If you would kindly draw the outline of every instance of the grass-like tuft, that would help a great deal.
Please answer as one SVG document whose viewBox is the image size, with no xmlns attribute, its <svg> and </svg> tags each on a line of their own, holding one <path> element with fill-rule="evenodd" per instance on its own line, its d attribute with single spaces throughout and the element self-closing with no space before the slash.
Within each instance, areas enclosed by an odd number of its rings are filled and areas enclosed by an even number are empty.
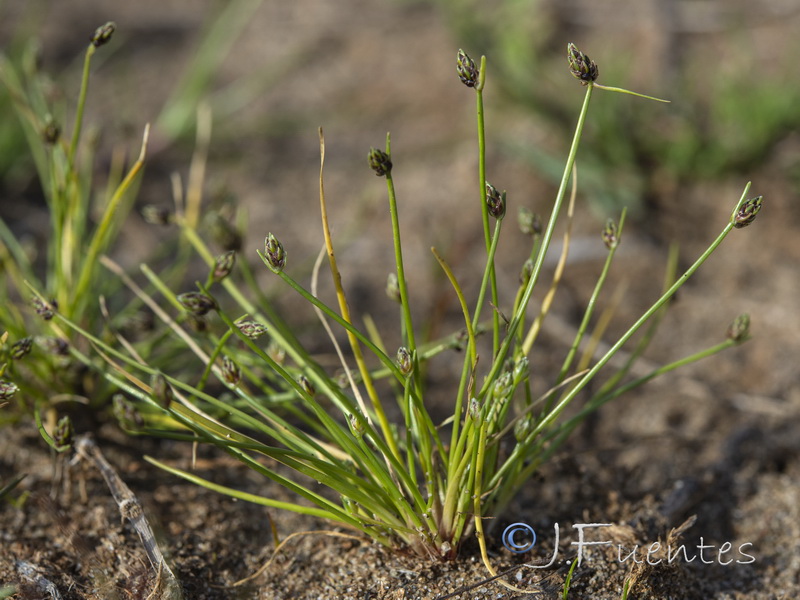
<svg viewBox="0 0 800 600">
<path fill-rule="evenodd" d="M 47 216 L 38 222 L 23 211 L 10 211 L 25 215 L 22 225 L 0 219 L 0 404 L 0 426 L 35 415 L 45 439 L 51 442 L 62 412 L 71 412 L 78 403 L 99 414 L 111 407 L 115 388 L 103 376 L 105 362 L 92 351 L 86 339 L 52 319 L 56 313 L 108 341 L 124 335 L 132 351 L 146 355 L 152 364 L 172 359 L 171 338 L 153 330 L 152 313 L 100 265 L 102 255 L 125 255 L 118 233 L 135 203 L 147 155 L 150 125 L 142 123 L 142 146 L 131 154 L 125 147 L 115 147 L 109 158 L 98 154 L 98 129 L 84 120 L 94 57 L 116 43 L 116 25 L 110 21 L 87 35 L 77 98 L 72 101 L 42 67 L 36 41 L 7 45 L 0 56 L 0 118 L 0 173 L 26 170 L 18 166 L 28 154 L 37 172 L 29 176 L 36 182 L 46 205 Z M 212 79 L 223 57 L 259 2 L 235 0 L 211 20 L 196 59 L 192 62 L 157 120 L 156 130 L 163 143 L 185 135 L 187 117 L 199 113 L 198 144 L 208 143 L 201 101 L 208 93 Z M 175 230 L 166 229 L 163 246 L 154 249 L 149 256 L 170 255 L 171 272 L 163 276 L 171 286 L 182 280 L 192 254 L 189 244 L 179 239 Z M 234 227 L 217 214 L 213 229 L 216 237 L 224 237 L 228 252 L 221 254 L 208 283 L 224 278 L 233 267 L 240 239 Z M 181 205 L 182 215 L 196 223 L 201 197 L 194 186 Z M 174 217 L 162 207 L 147 206 L 141 211 L 146 221 L 169 226 Z M 97 164 L 109 163 L 108 172 L 99 174 Z M 20 29 L 15 36 L 25 38 L 29 33 Z M 192 171 L 202 171 L 196 162 Z"/>
<path fill-rule="evenodd" d="M 528 361 L 565 269 L 577 188 L 576 157 L 595 91 L 633 93 L 595 83 L 600 69 L 570 43 L 568 68 L 581 82 L 584 99 L 550 216 L 543 220 L 523 212 L 523 222 L 532 246 L 517 290 L 501 290 L 495 275 L 496 252 L 506 217 L 507 194 L 487 183 L 483 94 L 487 69 L 485 57 L 477 64 L 463 52 L 458 53 L 457 75 L 475 93 L 478 141 L 475 209 L 482 215 L 482 231 L 475 233 L 486 249 L 478 293 L 470 299 L 443 255 L 433 248 L 434 257 L 450 281 L 463 315 L 463 329 L 432 343 L 422 343 L 412 318 L 403 254 L 398 197 L 389 135 L 383 150 L 370 149 L 367 165 L 386 182 L 396 268 L 389 278 L 388 292 L 400 303 L 400 349 L 389 349 L 384 342 L 387 334 L 372 326 L 363 331 L 351 311 L 330 232 L 324 186 L 325 142 L 320 129 L 320 208 L 325 246 L 308 289 L 292 276 L 291 241 L 269 232 L 259 259 L 301 301 L 314 307 L 339 359 L 344 379 L 310 352 L 261 292 L 246 260 L 214 255 L 198 233 L 196 220 L 177 210 L 173 223 L 208 266 L 208 278 L 191 289 L 172 290 L 155 270 L 141 266 L 149 287 L 143 288 L 109 258 L 100 259 L 159 319 L 172 346 L 184 349 L 172 370 L 137 352 L 118 335 L 116 344 L 85 329 L 71 312 L 53 308 L 53 321 L 89 340 L 106 361 L 104 376 L 135 402 L 144 431 L 217 446 L 257 472 L 296 493 L 298 501 L 286 502 L 225 487 L 150 457 L 151 462 L 186 479 L 240 499 L 318 517 L 351 528 L 385 546 L 409 548 L 433 560 L 453 560 L 466 537 L 476 533 L 484 561 L 491 573 L 483 518 L 499 515 L 518 491 L 588 415 L 616 397 L 678 367 L 701 359 L 747 340 L 747 319 L 739 318 L 728 337 L 706 349 L 632 379 L 628 373 L 651 341 L 671 298 L 733 230 L 752 223 L 762 199 L 747 200 L 749 183 L 720 233 L 688 270 L 678 276 L 673 256 L 662 296 L 600 357 L 592 356 L 607 319 L 591 330 L 595 307 L 624 236 L 625 212 L 603 228 L 596 245 L 606 259 L 576 335 L 557 373 L 532 372 Z M 454 347 L 461 350 L 461 380 L 451 394 L 450 416 L 443 422 L 433 421 L 424 363 Z M 549 287 L 540 281 L 559 218 L 566 214 L 567 223 L 561 259 Z M 317 277 L 326 259 L 337 298 L 333 307 L 317 295 Z M 611 369 L 610 362 L 638 331 L 642 334 L 619 368 Z M 533 379 L 545 382 L 546 393 L 534 395 Z M 530 308 L 535 291 L 543 295 L 537 311 Z M 348 349 L 341 347 L 334 329 L 345 333 Z M 570 413 L 564 411 L 580 397 L 580 407 Z M 639 101 L 609 96 L 606 101 Z M 199 367 L 190 378 L 187 364 Z"/>
</svg>

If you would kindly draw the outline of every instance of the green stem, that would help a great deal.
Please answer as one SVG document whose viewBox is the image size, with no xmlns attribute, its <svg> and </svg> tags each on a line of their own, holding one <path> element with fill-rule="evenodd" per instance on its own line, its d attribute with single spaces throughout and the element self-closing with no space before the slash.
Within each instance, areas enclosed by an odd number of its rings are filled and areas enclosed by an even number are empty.
<svg viewBox="0 0 800 600">
<path fill-rule="evenodd" d="M 201 391 L 204 389 L 213 367 L 217 359 L 221 353 L 227 341 L 233 333 L 231 330 L 227 330 L 221 337 L 209 358 L 202 375 L 196 387 Z"/>
<path fill-rule="evenodd" d="M 113 222 L 113 218 L 120 203 L 144 165 L 149 134 L 149 123 L 145 127 L 140 155 L 126 176 L 116 189 L 114 194 L 106 207 L 101 221 L 91 240 L 83 262 L 78 280 L 71 297 L 71 305 L 73 314 L 79 314 L 77 307 L 78 302 L 82 307 L 87 301 L 86 294 L 101 251 L 108 244 L 108 234 Z"/>
<path fill-rule="evenodd" d="M 699 361 L 719 353 L 739 343 L 731 339 L 727 339 L 719 344 L 655 369 L 649 373 L 611 391 L 593 399 L 576 415 L 566 422 L 565 427 L 580 423 L 589 414 L 608 402 L 666 373 Z"/>
<path fill-rule="evenodd" d="M 595 396 L 602 396 L 614 389 L 618 384 L 627 374 L 638 359 L 646 351 L 667 311 L 668 307 L 666 305 L 653 316 L 647 329 L 639 340 L 621 368 L 602 385 Z M 673 244 L 670 249 L 669 254 L 662 293 L 665 293 L 674 282 L 677 269 L 678 256 L 677 245 Z"/>
<path fill-rule="evenodd" d="M 571 366 L 580 344 L 584 336 L 590 320 L 593 314 L 596 301 L 604 284 L 616 251 L 618 244 L 615 244 L 609 251 L 601 273 L 597 281 L 592 294 L 587 304 L 587 307 L 575 338 L 565 359 L 556 384 L 561 383 L 566 376 Z M 617 233 L 618 239 L 621 239 L 626 214 L 626 210 L 623 210 L 619 222 Z"/>
<path fill-rule="evenodd" d="M 476 362 L 471 362 L 465 358 L 462 367 L 462 373 L 460 379 L 455 402 L 451 435 L 450 451 L 448 457 L 448 471 L 452 472 L 455 461 L 458 456 L 457 449 L 460 438 L 460 426 L 463 409 L 463 404 L 467 391 L 469 378 L 476 366 Z"/>
<path fill-rule="evenodd" d="M 659 310 L 696 271 L 718 247 L 734 227 L 734 223 L 732 219 L 715 240 L 683 275 L 649 308 L 588 372 L 578 383 L 538 425 L 529 435 L 529 439 L 533 439 L 537 434 L 550 425 L 583 388 L 591 381 L 600 370 L 639 329 Z M 745 188 L 734 214 L 745 200 L 750 187 L 750 182 Z"/>
<path fill-rule="evenodd" d="M 592 94 L 593 85 L 588 85 L 586 92 L 560 185 L 547 227 L 543 236 L 541 245 L 531 275 L 519 306 L 508 327 L 507 334 L 499 351 L 496 355 L 491 369 L 480 392 L 480 397 L 484 396 L 492 383 L 497 378 L 514 340 L 517 329 L 523 321 L 526 310 L 539 276 L 542 270 L 546 254 L 553 236 L 558 215 L 564 200 L 578 149 Z"/>
<path fill-rule="evenodd" d="M 470 364 L 474 364 L 477 359 L 477 354 L 474 328 L 469 314 L 469 310 L 463 293 L 452 271 L 447 263 L 438 253 L 433 246 L 431 250 L 437 260 L 454 288 L 456 294 L 463 313 L 467 331 L 468 341 L 468 351 Z"/>
<path fill-rule="evenodd" d="M 476 311 L 473 317 L 472 327 L 477 329 L 477 324 L 480 318 L 480 309 L 482 308 L 486 290 L 490 280 L 494 283 L 494 256 L 495 258 L 502 222 L 502 218 L 496 221 L 494 234 L 491 239 L 490 247 L 488 248 L 487 261 L 483 276 L 476 306 Z M 497 307 L 497 300 L 495 297 L 496 287 L 495 285 L 492 291 L 494 305 Z M 499 316 L 496 311 L 493 311 L 495 316 Z"/>
<path fill-rule="evenodd" d="M 498 503 L 502 503 L 512 496 L 518 485 L 527 481 L 532 474 L 553 455 L 579 424 L 584 421 L 587 416 L 608 402 L 642 385 L 663 374 L 716 354 L 738 343 L 732 340 L 727 340 L 712 347 L 656 369 L 648 374 L 611 391 L 593 398 L 581 411 L 537 442 L 536 446 L 543 447 L 546 442 L 552 440 L 543 452 L 535 452 L 536 459 L 525 466 L 513 479 L 516 483 L 504 488 L 503 496 L 498 497 Z M 520 464 L 522 460 L 516 459 L 512 462 L 510 456 L 508 463 L 515 464 Z M 512 479 L 506 475 L 504 481 Z"/>
<path fill-rule="evenodd" d="M 614 92 L 630 95 L 642 98 L 656 101 L 664 103 L 670 103 L 671 101 L 635 92 L 621 88 L 603 85 L 595 83 L 593 85 L 599 89 Z"/>
<path fill-rule="evenodd" d="M 486 148 L 483 91 L 485 85 L 486 69 L 486 57 L 482 55 L 480 66 L 478 83 L 475 87 L 476 95 L 477 128 L 478 138 L 479 180 L 479 194 L 486 252 L 489 254 L 492 242 L 489 214 L 486 199 Z M 494 311 L 493 316 L 493 355 L 496 355 L 499 347 L 500 327 L 499 315 Z M 489 275 L 492 293 L 492 302 L 498 307 L 498 298 L 496 278 L 493 260 L 489 261 Z M 477 305 L 475 312 L 475 320 L 479 319 L 481 306 Z"/>
<path fill-rule="evenodd" d="M 96 49 L 95 45 L 90 43 L 85 54 L 81 84 L 74 125 L 71 141 L 67 158 L 70 171 L 73 167 L 76 153 L 80 138 L 88 88 L 91 59 Z"/>
<path fill-rule="evenodd" d="M 413 355 L 416 349 L 416 345 L 404 268 L 396 196 L 392 175 L 390 171 L 385 175 L 389 200 L 392 229 L 398 283 L 408 348 L 409 352 Z M 386 154 L 391 158 L 390 136 L 387 132 L 386 143 Z M 415 373 L 419 370 L 415 369 Z"/>
</svg>

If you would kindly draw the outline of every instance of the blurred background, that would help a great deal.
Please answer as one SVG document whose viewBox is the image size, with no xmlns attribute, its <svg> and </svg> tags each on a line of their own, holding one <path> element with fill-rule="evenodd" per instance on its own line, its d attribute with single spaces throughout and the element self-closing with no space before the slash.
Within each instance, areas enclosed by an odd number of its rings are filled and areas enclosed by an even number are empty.
<svg viewBox="0 0 800 600">
<path fill-rule="evenodd" d="M 615 278 L 627 281 L 628 293 L 613 331 L 620 331 L 658 296 L 669 242 L 680 243 L 681 267 L 687 267 L 723 227 L 746 182 L 753 180 L 752 196 L 764 194 L 764 209 L 755 226 L 734 234 L 682 294 L 653 358 L 676 358 L 724 335 L 727 324 L 740 312 L 752 313 L 755 341 L 698 367 L 712 392 L 729 397 L 741 392 L 800 407 L 797 349 L 800 245 L 797 234 L 800 175 L 800 35 L 800 4 L 791 0 L 650 0 L 638 2 L 574 0 L 419 1 L 411 0 L 230 0 L 141 0 L 137 2 L 0 0 L 0 44 L 10 63 L 46 79 L 55 119 L 69 131 L 86 43 L 98 25 L 113 19 L 118 31 L 94 61 L 86 120 L 97 136 L 99 177 L 106 171 L 116 148 L 136 154 L 145 122 L 154 127 L 138 204 L 172 205 L 171 173 L 186 177 L 194 148 L 198 106 L 209 107 L 213 125 L 203 201 L 209 213 L 229 214 L 236 205 L 248 211 L 244 252 L 252 258 L 269 230 L 280 237 L 297 269 L 308 268 L 322 244 L 318 214 L 319 126 L 324 128 L 326 140 L 326 189 L 344 277 L 356 310 L 396 323 L 395 309 L 385 298 L 382 287 L 393 264 L 384 186 L 366 167 L 366 153 L 392 133 L 393 160 L 414 306 L 433 334 L 458 324 L 458 306 L 428 249 L 435 243 L 467 286 L 477 284 L 482 267 L 478 200 L 474 94 L 455 75 L 455 54 L 460 47 L 476 59 L 487 55 L 486 116 L 489 182 L 508 191 L 510 217 L 522 205 L 548 215 L 584 93 L 566 66 L 566 44 L 573 42 L 599 64 L 601 82 L 671 99 L 664 105 L 618 94 L 595 93 L 579 157 L 579 206 L 571 268 L 556 310 L 566 327 L 576 322 L 604 256 L 598 234 L 606 219 L 628 207 L 629 222 Z M 35 248 L 41 243 L 46 208 L 23 133 L 13 117 L 7 90 L 0 88 L 0 215 Z M 124 263 L 133 268 L 166 233 L 132 213 L 115 250 Z M 508 227 L 500 249 L 500 283 L 512 295 L 529 245 L 515 227 Z"/>
</svg>

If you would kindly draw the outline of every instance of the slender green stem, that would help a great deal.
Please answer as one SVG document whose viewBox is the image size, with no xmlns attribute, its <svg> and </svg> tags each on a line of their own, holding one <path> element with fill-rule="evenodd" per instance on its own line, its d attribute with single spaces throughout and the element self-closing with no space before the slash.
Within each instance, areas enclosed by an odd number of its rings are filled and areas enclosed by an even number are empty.
<svg viewBox="0 0 800 600">
<path fill-rule="evenodd" d="M 547 227 L 543 236 L 541 245 L 531 275 L 519 306 L 508 327 L 506 338 L 495 357 L 493 364 L 480 393 L 480 397 L 484 396 L 492 383 L 497 377 L 501 369 L 515 338 L 515 333 L 524 319 L 525 312 L 543 267 L 545 257 L 554 233 L 556 222 L 563 203 L 575 160 L 592 95 L 593 85 L 588 85 L 583 103 L 559 188 Z"/>
<path fill-rule="evenodd" d="M 416 350 L 416 345 L 405 273 L 403 259 L 396 195 L 391 170 L 385 176 L 389 201 L 397 275 L 404 321 L 404 327 L 407 340 L 407 348 L 413 354 Z M 390 136 L 387 132 L 386 143 L 386 154 L 391 158 Z"/>
<path fill-rule="evenodd" d="M 557 380 L 557 384 L 563 381 L 572 365 L 573 360 L 577 353 L 578 348 L 583 338 L 594 311 L 594 307 L 597 299 L 602 289 L 619 244 L 614 244 L 609 250 L 602 270 L 589 300 L 577 333 L 563 364 Z M 625 222 L 626 210 L 622 211 L 617 230 L 617 237 L 621 238 Z"/>
<path fill-rule="evenodd" d="M 490 221 L 486 196 L 486 147 L 483 91 L 485 86 L 486 68 L 486 57 L 482 55 L 480 64 L 479 79 L 475 87 L 478 143 L 479 181 L 479 194 L 486 251 L 489 255 L 492 242 Z M 490 260 L 488 272 L 489 276 L 492 296 L 492 301 L 495 306 L 499 305 L 495 270 L 493 260 Z M 493 314 L 493 355 L 496 355 L 499 347 L 500 327 L 500 319 L 495 310 Z M 479 319 L 482 306 L 478 304 L 475 311 L 475 320 Z"/>
<path fill-rule="evenodd" d="M 471 362 L 465 358 L 462 367 L 462 371 L 456 396 L 451 434 L 450 451 L 448 457 L 448 471 L 452 472 L 454 464 L 458 457 L 457 448 L 460 437 L 460 426 L 463 410 L 463 406 L 470 379 L 477 365 L 475 361 Z"/>
<path fill-rule="evenodd" d="M 348 321 L 347 321 L 332 309 L 309 292 L 287 274 L 285 272 L 281 272 L 277 275 L 286 283 L 306 300 L 319 309 L 327 316 L 343 327 L 348 333 L 354 336 L 370 350 L 384 365 L 398 381 L 402 383 L 404 381 L 404 377 L 393 360 L 380 349 L 366 336 Z M 259 251 L 259 255 L 267 265 L 268 263 L 265 257 Z"/>
<path fill-rule="evenodd" d="M 588 372 L 578 383 L 537 426 L 530 435 L 530 440 L 552 423 L 565 408 L 632 336 L 676 293 L 717 248 L 734 227 L 734 223 L 732 219 L 714 241 L 685 273 L 675 282 L 665 294 L 649 308 Z M 737 206 L 737 210 L 745 200 L 751 184 L 748 183 Z"/>
<path fill-rule="evenodd" d="M 330 270 L 341 314 L 343 320 L 352 324 L 349 306 L 343 286 L 333 247 L 328 217 L 324 186 L 325 143 L 322 128 L 318 129 L 320 144 L 320 160 L 319 183 L 320 211 L 324 238 Z M 348 329 L 347 334 L 349 344 L 360 373 L 364 385 L 380 425 L 385 441 L 391 449 L 394 458 L 400 462 L 401 456 L 396 439 L 387 417 L 380 397 L 376 389 L 365 361 L 359 338 Z"/>
<path fill-rule="evenodd" d="M 52 280 L 47 282 L 51 292 L 55 294 L 60 306 L 67 306 L 70 298 L 68 293 L 73 275 L 68 266 L 72 260 L 72 256 L 64 251 L 64 238 L 67 209 L 70 202 L 66 197 L 65 184 L 58 174 L 54 149 L 48 156 L 49 175 L 53 236 L 53 243 L 50 249 L 49 264 L 52 268 L 47 270 L 52 274 Z"/>
<path fill-rule="evenodd" d="M 719 344 L 655 369 L 649 373 L 615 389 L 592 399 L 579 413 L 565 422 L 565 426 L 579 423 L 589 414 L 608 402 L 624 394 L 645 384 L 659 376 L 677 369 L 699 361 L 719 353 L 731 347 L 736 346 L 739 342 L 728 339 Z"/>
<path fill-rule="evenodd" d="M 140 155 L 116 190 L 105 209 L 102 219 L 93 236 L 86 252 L 80 274 L 71 297 L 71 305 L 74 311 L 77 303 L 86 304 L 86 293 L 91 282 L 93 273 L 100 254 L 108 241 L 108 234 L 113 222 L 117 208 L 144 165 L 149 134 L 149 124 L 145 127 Z"/>
<path fill-rule="evenodd" d="M 233 333 L 231 330 L 227 330 L 221 337 L 219 341 L 216 345 L 213 351 L 197 385 L 197 389 L 202 391 L 204 389 L 213 366 L 221 353 L 227 341 Z"/>
<path fill-rule="evenodd" d="M 636 344 L 633 350 L 627 358 L 624 365 L 601 386 L 596 395 L 602 396 L 616 387 L 629 371 L 633 365 L 645 351 L 654 337 L 657 330 L 666 313 L 668 305 L 666 305 L 653 316 L 645 332 Z M 677 245 L 672 245 L 670 248 L 662 293 L 666 292 L 675 280 L 675 275 L 677 271 L 678 257 Z"/>
<path fill-rule="evenodd" d="M 630 95 L 642 98 L 656 101 L 664 103 L 669 103 L 672 101 L 635 92 L 621 88 L 617 87 L 607 86 L 595 83 L 593 85 L 599 89 L 614 92 Z"/>
<path fill-rule="evenodd" d="M 487 255 L 487 261 L 478 295 L 478 301 L 476 304 L 476 311 L 473 317 L 472 327 L 477 329 L 477 324 L 480 318 L 480 310 L 483 306 L 485 295 L 489 282 L 493 280 L 494 270 L 494 258 L 496 254 L 502 223 L 502 219 L 498 219 L 495 224 L 495 229 Z M 497 307 L 497 300 L 494 296 L 493 290 L 493 302 L 495 307 Z M 498 317 L 496 310 L 492 312 Z"/>
<path fill-rule="evenodd" d="M 67 156 L 70 169 L 74 165 L 75 157 L 80 138 L 88 88 L 91 60 L 96 48 L 94 44 L 90 43 L 85 54 L 81 84 L 75 118 L 74 126 L 69 151 Z"/>
<path fill-rule="evenodd" d="M 485 246 L 488 253 L 491 242 L 491 233 L 489 219 L 488 207 L 486 201 L 486 150 L 483 91 L 485 85 L 486 67 L 486 58 L 482 55 L 480 66 L 478 83 L 475 87 L 476 97 L 477 128 L 478 140 L 479 191 L 479 196 L 484 234 Z"/>
<path fill-rule="evenodd" d="M 468 341 L 468 351 L 470 364 L 474 364 L 477 358 L 477 353 L 474 329 L 472 321 L 469 314 L 469 310 L 463 293 L 452 271 L 447 263 L 438 253 L 433 246 L 431 250 L 437 260 L 451 283 L 457 296 L 463 313 L 467 331 Z"/>
</svg>

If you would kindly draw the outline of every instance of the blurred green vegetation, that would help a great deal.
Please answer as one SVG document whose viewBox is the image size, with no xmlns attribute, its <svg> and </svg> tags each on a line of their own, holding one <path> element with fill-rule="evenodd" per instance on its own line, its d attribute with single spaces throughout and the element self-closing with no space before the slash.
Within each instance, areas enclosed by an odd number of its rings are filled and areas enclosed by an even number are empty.
<svg viewBox="0 0 800 600">
<path fill-rule="evenodd" d="M 502 100 L 535 121 L 545 140 L 565 140 L 574 125 L 567 87 L 575 84 L 567 78 L 553 75 L 566 68 L 563 50 L 569 40 L 575 42 L 600 65 L 600 83 L 631 88 L 643 87 L 673 102 L 660 108 L 654 122 L 653 109 L 637 103 L 596 102 L 580 160 L 583 187 L 603 216 L 627 205 L 634 216 L 657 195 L 666 181 L 668 189 L 698 181 L 719 179 L 759 169 L 773 160 L 777 146 L 800 129 L 800 83 L 790 74 L 797 72 L 796 57 L 800 55 L 800 38 L 788 31 L 765 60 L 762 41 L 758 47 L 754 28 L 763 25 L 736 13 L 737 5 L 725 5 L 729 18 L 706 33 L 675 20 L 660 22 L 659 40 L 642 40 L 650 48 L 620 48 L 620 40 L 636 38 L 632 32 L 603 31 L 602 24 L 592 25 L 591 14 L 563 16 L 565 10 L 576 10 L 580 4 L 570 3 L 570 8 L 539 0 L 500 0 L 490 3 L 479 0 L 422 0 L 441 9 L 458 45 L 474 55 L 488 56 L 490 76 L 501 89 Z M 564 149 L 518 139 L 504 141 L 506 149 L 555 181 Z M 665 0 L 657 7 L 674 11 L 683 8 L 671 0 Z M 625 21 L 624 15 L 612 14 L 609 18 Z M 800 161 L 795 161 L 794 172 L 800 172 Z"/>
<path fill-rule="evenodd" d="M 34 407 L 48 410 L 48 420 L 55 422 L 51 408 L 58 402 L 78 402 L 97 407 L 107 406 L 114 390 L 103 380 L 102 369 L 87 369 L 89 348 L 42 315 L 57 311 L 87 330 L 109 339 L 121 334 L 140 343 L 140 349 L 160 360 L 170 361 L 172 350 L 161 343 L 160 333 L 150 331 L 149 317 L 140 302 L 121 292 L 122 284 L 96 263 L 105 252 L 120 251 L 118 234 L 136 200 L 145 153 L 114 141 L 107 155 L 99 147 L 100 124 L 84 121 L 85 97 L 95 52 L 109 61 L 126 41 L 124 33 L 107 45 L 90 43 L 83 61 L 80 55 L 53 77 L 42 64 L 38 29 L 43 19 L 36 17 L 33 2 L 0 54 L 0 193 L 4 194 L 0 222 L 0 335 L 8 334 L 0 344 L 0 375 L 21 393 L 8 392 L 4 399 L 16 396 L 0 417 L 0 423 L 17 419 Z M 213 91 L 219 66 L 259 2 L 239 0 L 225 4 L 209 17 L 194 57 L 176 84 L 156 123 L 161 147 L 198 134 L 197 115 Z M 170 255 L 169 280 L 177 285 L 186 275 L 191 253 L 174 228 L 165 235 L 161 247 L 151 249 L 153 257 Z M 194 224 L 199 223 L 201 192 L 192 189 L 192 198 L 181 200 Z M 162 214 L 164 223 L 170 222 L 169 207 L 150 212 Z M 116 122 L 104 134 L 110 139 L 118 137 Z M 76 81 L 81 81 L 81 91 L 72 96 Z M 146 128 L 145 121 L 134 124 L 139 132 Z M 86 31 L 83 38 L 88 42 L 92 32 Z M 43 294 L 32 305 L 33 294 Z"/>
</svg>

